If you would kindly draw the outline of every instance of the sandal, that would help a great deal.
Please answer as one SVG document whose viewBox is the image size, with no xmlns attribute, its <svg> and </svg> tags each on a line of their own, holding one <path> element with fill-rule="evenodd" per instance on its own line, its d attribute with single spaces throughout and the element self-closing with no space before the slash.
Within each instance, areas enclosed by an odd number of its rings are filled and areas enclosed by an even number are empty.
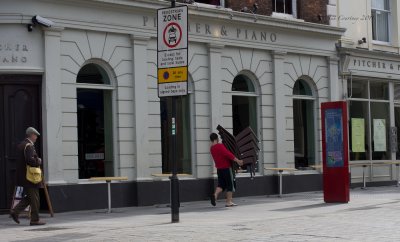
<svg viewBox="0 0 400 242">
<path fill-rule="evenodd" d="M 225 205 L 225 207 L 232 207 L 239 206 L 237 204 L 233 203 Z"/>
</svg>

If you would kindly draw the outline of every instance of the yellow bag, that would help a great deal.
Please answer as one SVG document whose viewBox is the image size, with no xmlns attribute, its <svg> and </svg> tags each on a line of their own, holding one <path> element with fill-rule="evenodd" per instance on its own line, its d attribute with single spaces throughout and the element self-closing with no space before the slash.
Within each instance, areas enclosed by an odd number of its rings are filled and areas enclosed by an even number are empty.
<svg viewBox="0 0 400 242">
<path fill-rule="evenodd" d="M 39 183 L 42 181 L 42 173 L 40 168 L 38 167 L 32 167 L 28 165 L 27 164 L 26 179 L 29 181 L 34 184 L 38 184 Z"/>
<path fill-rule="evenodd" d="M 26 175 L 26 179 L 30 182 L 34 184 L 37 184 L 41 182 L 42 180 L 42 172 L 40 168 L 41 167 L 32 167 L 28 165 L 27 166 Z M 26 148 L 31 144 L 27 143 L 24 149 L 24 155 L 25 157 L 25 152 Z"/>
</svg>

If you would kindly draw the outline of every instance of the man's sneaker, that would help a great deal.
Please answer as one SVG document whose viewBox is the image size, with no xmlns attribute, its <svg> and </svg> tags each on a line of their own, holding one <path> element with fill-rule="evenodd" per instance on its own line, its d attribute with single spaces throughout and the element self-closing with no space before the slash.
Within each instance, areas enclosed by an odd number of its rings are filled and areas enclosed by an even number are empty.
<svg viewBox="0 0 400 242">
<path fill-rule="evenodd" d="M 20 222 L 18 216 L 13 209 L 12 211 L 11 209 L 10 214 L 11 217 L 15 223 L 20 224 Z"/>
<path fill-rule="evenodd" d="M 30 222 L 30 226 L 36 226 L 45 225 L 46 223 L 42 221 L 38 220 L 39 221 L 32 221 Z"/>
</svg>

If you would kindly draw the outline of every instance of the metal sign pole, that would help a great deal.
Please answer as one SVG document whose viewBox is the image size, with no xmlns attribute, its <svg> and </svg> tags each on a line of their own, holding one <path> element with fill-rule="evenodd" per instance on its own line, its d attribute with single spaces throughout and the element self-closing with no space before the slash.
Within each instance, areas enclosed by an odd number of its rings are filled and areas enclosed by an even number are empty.
<svg viewBox="0 0 400 242">
<path fill-rule="evenodd" d="M 169 148 L 171 153 L 167 158 L 171 164 L 170 189 L 170 197 L 171 215 L 172 223 L 179 223 L 179 209 L 180 205 L 179 192 L 178 166 L 177 129 L 179 122 L 177 118 L 177 104 L 179 96 L 185 96 L 188 92 L 188 84 L 187 80 L 188 76 L 188 7 L 184 6 L 176 7 L 176 0 L 171 0 L 171 8 L 162 8 L 157 10 L 157 64 L 158 98 L 166 98 L 168 105 L 172 110 L 168 110 L 168 121 L 169 125 L 168 130 L 169 134 L 168 138 L 170 143 Z"/>
<path fill-rule="evenodd" d="M 177 176 L 177 148 L 176 125 L 177 121 L 176 116 L 176 107 L 177 97 L 171 97 L 172 105 L 172 116 L 171 120 L 172 128 L 171 126 L 172 144 L 172 176 L 170 177 L 171 183 L 171 217 L 172 223 L 176 223 L 179 222 L 179 180 Z"/>
<path fill-rule="evenodd" d="M 171 183 L 171 222 L 174 223 L 178 223 L 179 221 L 179 180 L 177 176 L 177 142 L 176 133 L 176 106 L 177 98 L 174 96 L 171 97 L 172 105 L 172 117 L 171 121 L 172 127 L 171 131 L 172 139 L 172 176 L 170 177 Z M 171 6 L 172 8 L 176 7 L 176 2 L 175 0 L 171 0 Z"/>
</svg>

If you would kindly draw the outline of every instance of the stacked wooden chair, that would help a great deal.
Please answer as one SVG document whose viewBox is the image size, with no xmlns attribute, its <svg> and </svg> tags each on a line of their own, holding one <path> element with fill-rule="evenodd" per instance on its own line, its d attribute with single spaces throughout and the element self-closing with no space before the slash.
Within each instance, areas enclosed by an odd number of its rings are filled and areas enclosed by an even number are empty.
<svg viewBox="0 0 400 242">
<path fill-rule="evenodd" d="M 250 171 L 252 178 L 255 174 L 258 161 L 258 155 L 260 150 L 259 145 L 259 141 L 256 135 L 250 127 L 246 128 L 242 131 L 235 137 L 226 130 L 222 126 L 218 125 L 217 129 L 222 140 L 222 142 L 228 150 L 234 154 L 237 158 L 243 160 L 243 164 L 242 169 L 246 169 Z M 238 171 L 240 167 L 234 163 L 233 165 L 235 170 Z"/>
</svg>

